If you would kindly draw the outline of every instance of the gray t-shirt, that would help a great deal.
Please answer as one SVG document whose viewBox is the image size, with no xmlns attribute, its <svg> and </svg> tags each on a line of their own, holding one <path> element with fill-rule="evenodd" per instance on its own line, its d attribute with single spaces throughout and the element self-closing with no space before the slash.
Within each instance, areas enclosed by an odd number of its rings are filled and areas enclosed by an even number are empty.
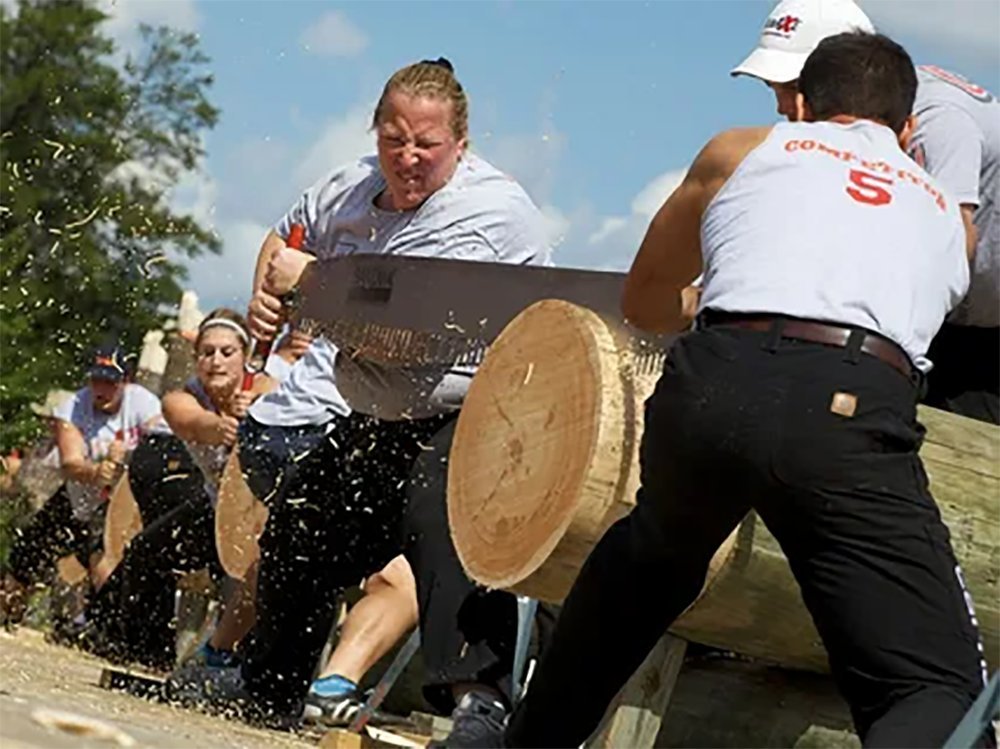
<svg viewBox="0 0 1000 749">
<path fill-rule="evenodd" d="M 324 425 L 336 415 L 346 416 L 352 411 L 334 384 L 334 365 L 337 349 L 333 344 L 322 338 L 316 338 L 303 355 L 291 367 L 275 389 L 257 399 L 247 411 L 254 420 L 266 425 L 289 426 Z"/>
<path fill-rule="evenodd" d="M 991 93 L 957 75 L 933 66 L 917 67 L 918 87 L 914 108 L 917 124 L 909 154 L 943 185 L 959 203 L 977 205 L 973 219 L 979 233 L 969 292 L 948 319 L 955 324 L 988 327 L 1000 326 L 1000 206 L 997 202 L 997 193 L 1000 188 L 1000 104 Z"/>
<path fill-rule="evenodd" d="M 305 247 L 319 258 L 361 253 L 432 257 L 520 264 L 550 264 L 551 254 L 541 213 L 517 182 L 474 154 L 465 155 L 448 183 L 415 210 L 395 212 L 378 209 L 373 201 L 386 187 L 375 156 L 365 157 L 357 163 L 335 171 L 310 187 L 274 228 L 277 234 L 286 237 L 293 222 L 305 227 Z M 250 414 L 262 423 L 291 425 L 322 424 L 334 413 L 346 413 L 351 409 L 389 419 L 420 418 L 460 407 L 473 371 L 468 368 L 388 368 L 338 355 L 336 347 L 326 341 L 314 343 L 277 390 L 258 400 Z"/>
</svg>

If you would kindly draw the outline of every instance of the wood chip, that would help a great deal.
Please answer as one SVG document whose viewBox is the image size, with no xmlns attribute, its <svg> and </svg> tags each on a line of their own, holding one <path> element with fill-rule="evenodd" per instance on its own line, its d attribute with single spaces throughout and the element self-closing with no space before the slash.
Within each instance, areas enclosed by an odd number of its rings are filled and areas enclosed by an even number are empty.
<svg viewBox="0 0 1000 749">
<path fill-rule="evenodd" d="M 47 728 L 54 729 L 70 734 L 87 738 L 108 741 L 124 747 L 130 747 L 136 744 L 135 739 L 120 729 L 108 723 L 97 719 L 74 713 L 56 710 L 44 709 L 36 709 L 30 714 L 33 720 Z"/>
</svg>

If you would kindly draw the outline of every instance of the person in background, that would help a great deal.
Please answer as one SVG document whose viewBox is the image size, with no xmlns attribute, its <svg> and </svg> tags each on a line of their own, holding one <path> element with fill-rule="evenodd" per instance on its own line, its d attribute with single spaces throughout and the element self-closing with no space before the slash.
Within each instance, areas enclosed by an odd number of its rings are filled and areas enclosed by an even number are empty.
<svg viewBox="0 0 1000 749">
<path fill-rule="evenodd" d="M 195 341 L 195 373 L 180 390 L 169 392 L 163 398 L 163 417 L 196 466 L 192 476 L 182 480 L 186 493 L 150 524 L 131 542 L 123 559 L 94 600 L 89 612 L 94 625 L 92 649 L 124 661 L 137 661 L 156 668 L 169 669 L 174 662 L 175 634 L 172 620 L 177 578 L 182 574 L 208 568 L 213 579 L 220 582 L 225 578 L 216 549 L 214 510 L 223 469 L 235 443 L 239 422 L 261 386 L 271 385 L 264 377 L 247 393 L 240 389 L 250 341 L 244 318 L 231 309 L 220 308 L 209 313 L 200 324 Z M 213 638 L 203 646 L 203 656 L 210 662 L 224 664 L 236 658 L 230 649 L 218 645 L 236 643 L 253 622 L 252 597 L 238 580 L 229 582 L 230 595 Z"/>
<path fill-rule="evenodd" d="M 1000 104 L 992 93 L 956 74 L 930 64 L 916 67 L 918 84 L 913 110 L 916 123 L 907 153 L 951 193 L 960 204 L 964 222 L 975 247 L 969 292 L 959 306 L 951 312 L 932 343 L 927 355 L 933 366 L 927 376 L 926 404 L 986 422 L 1000 424 L 1000 201 Z M 855 29 L 875 31 L 869 17 L 851 0 L 784 0 L 768 16 L 757 47 L 731 74 L 758 78 L 774 91 L 778 113 L 792 120 L 796 115 L 794 104 L 800 71 L 808 55 L 823 38 Z"/>
<path fill-rule="evenodd" d="M 3 610 L 10 613 L 7 623 L 16 623 L 17 612 L 23 612 L 23 602 L 28 586 L 41 580 L 61 557 L 72 553 L 87 570 L 96 562 L 102 545 L 104 515 L 111 489 L 120 477 L 129 456 L 146 434 L 170 432 L 163 419 L 159 399 L 142 386 L 132 383 L 123 352 L 116 343 L 99 347 L 92 355 L 87 385 L 61 404 L 54 412 L 56 439 L 61 470 L 66 483 L 21 530 L 11 552 L 4 578 Z"/>
</svg>

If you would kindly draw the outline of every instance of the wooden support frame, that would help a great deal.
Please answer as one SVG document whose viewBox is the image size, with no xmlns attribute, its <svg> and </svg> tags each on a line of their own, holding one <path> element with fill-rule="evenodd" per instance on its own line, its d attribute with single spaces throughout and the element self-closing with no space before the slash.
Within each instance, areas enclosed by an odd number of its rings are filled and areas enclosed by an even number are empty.
<svg viewBox="0 0 1000 749">
<path fill-rule="evenodd" d="M 666 632 L 610 705 L 600 726 L 585 744 L 586 749 L 604 749 L 614 747 L 649 748 L 653 746 L 682 667 L 688 642 Z"/>
</svg>

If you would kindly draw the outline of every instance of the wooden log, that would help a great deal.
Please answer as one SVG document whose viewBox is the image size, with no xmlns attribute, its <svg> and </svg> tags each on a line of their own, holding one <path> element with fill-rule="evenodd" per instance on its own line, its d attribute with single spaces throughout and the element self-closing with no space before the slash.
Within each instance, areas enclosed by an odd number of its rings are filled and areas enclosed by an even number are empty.
<svg viewBox="0 0 1000 749">
<path fill-rule="evenodd" d="M 138 503 L 135 499 L 126 473 L 120 477 L 110 497 L 105 519 L 103 539 L 103 552 L 100 560 L 95 567 L 93 575 L 94 583 L 98 588 L 103 585 L 123 558 L 128 545 L 143 528 L 143 523 Z"/>
<path fill-rule="evenodd" d="M 227 462 L 220 482 L 217 505 L 215 511 L 215 535 L 220 561 L 227 574 L 243 581 L 247 572 L 260 556 L 258 540 L 263 532 L 268 514 L 266 506 L 256 498 L 250 490 L 241 472 L 238 455 L 238 446 L 232 452 Z"/>
<path fill-rule="evenodd" d="M 81 584 L 87 579 L 88 575 L 87 570 L 73 553 L 60 558 L 56 562 L 56 572 L 58 579 L 68 585 L 73 586 Z"/>
<path fill-rule="evenodd" d="M 450 456 L 448 510 L 454 544 L 466 571 L 480 583 L 557 603 L 564 598 L 586 556 L 606 529 L 631 509 L 638 484 L 638 450 L 642 432 L 642 405 L 659 376 L 654 366 L 631 353 L 628 332 L 610 325 L 590 311 L 562 301 L 546 300 L 525 309 L 494 342 L 472 383 L 459 419 Z M 781 550 L 767 529 L 751 513 L 716 553 L 700 598 L 677 620 L 671 631 L 684 638 L 790 666 L 825 671 L 826 656 Z M 929 430 L 921 454 L 974 600 L 987 658 L 993 668 L 1000 664 L 1000 517 L 1000 427 L 921 407 L 920 418 Z"/>
</svg>

